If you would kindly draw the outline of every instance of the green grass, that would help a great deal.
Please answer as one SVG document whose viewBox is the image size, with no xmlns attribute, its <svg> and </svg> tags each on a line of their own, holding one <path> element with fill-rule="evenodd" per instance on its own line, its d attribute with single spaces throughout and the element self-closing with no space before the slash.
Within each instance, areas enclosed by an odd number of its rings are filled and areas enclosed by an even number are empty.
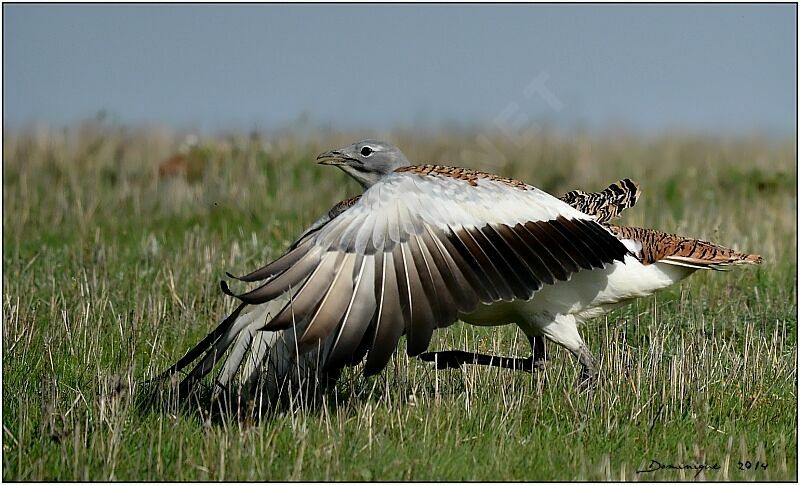
<svg viewBox="0 0 800 485">
<path fill-rule="evenodd" d="M 7 133 L 3 143 L 3 479 L 10 480 L 453 480 L 693 479 L 694 471 L 665 470 L 635 475 L 651 462 L 720 464 L 703 476 L 711 480 L 794 480 L 797 476 L 797 270 L 795 141 L 672 134 L 646 138 L 618 132 L 600 135 L 543 133 L 511 142 L 490 134 L 497 153 L 471 133 L 391 134 L 412 160 L 468 166 L 517 177 L 558 195 L 571 189 L 597 190 L 625 176 L 640 181 L 645 195 L 622 221 L 702 238 L 765 256 L 761 267 L 695 275 L 684 283 L 589 323 L 582 332 L 592 352 L 601 359 L 601 380 L 591 396 L 574 391 L 578 368 L 570 355 L 558 348 L 544 375 L 534 376 L 487 368 L 438 371 L 399 352 L 382 375 L 366 380 L 357 368 L 346 372 L 337 390 L 318 407 L 293 406 L 265 420 L 212 423 L 196 413 L 138 409 L 134 402 L 142 382 L 167 367 L 203 336 L 234 304 L 217 289 L 224 270 L 241 273 L 277 256 L 302 229 L 335 202 L 358 191 L 357 185 L 333 168 L 314 165 L 314 154 L 361 138 L 363 134 L 330 135 L 308 142 L 285 135 L 256 136 L 228 135 L 205 140 L 199 159 L 185 177 L 159 178 L 158 167 L 177 148 L 179 136 L 160 131 L 88 123 L 65 130 Z M 513 328 L 478 328 L 457 324 L 435 335 L 433 349 L 458 348 L 511 355 L 528 355 L 527 340 Z M 767 463 L 767 469 L 739 471 L 739 462 Z"/>
</svg>

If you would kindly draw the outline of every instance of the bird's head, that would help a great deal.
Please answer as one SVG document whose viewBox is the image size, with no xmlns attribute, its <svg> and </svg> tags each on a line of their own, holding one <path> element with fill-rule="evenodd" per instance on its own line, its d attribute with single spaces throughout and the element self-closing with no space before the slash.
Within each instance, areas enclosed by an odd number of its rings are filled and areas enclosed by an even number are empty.
<svg viewBox="0 0 800 485">
<path fill-rule="evenodd" d="M 324 152 L 317 157 L 318 163 L 325 165 L 335 165 L 354 178 L 366 189 L 373 185 L 383 177 L 391 173 L 398 168 L 411 165 L 407 158 L 397 147 L 385 142 L 374 140 L 363 140 L 339 149 Z"/>
</svg>

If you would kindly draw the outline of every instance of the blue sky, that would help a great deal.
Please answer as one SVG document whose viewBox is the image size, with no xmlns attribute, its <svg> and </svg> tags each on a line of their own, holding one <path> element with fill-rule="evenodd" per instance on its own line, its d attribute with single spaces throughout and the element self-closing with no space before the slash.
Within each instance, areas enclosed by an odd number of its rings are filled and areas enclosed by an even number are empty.
<svg viewBox="0 0 800 485">
<path fill-rule="evenodd" d="M 4 5 L 4 124 L 11 127 L 38 121 L 58 125 L 89 117 L 102 110 L 119 123 L 154 123 L 198 130 L 281 127 L 301 117 L 336 128 L 389 128 L 394 126 L 485 125 L 547 121 L 558 126 L 600 128 L 619 125 L 650 133 L 673 128 L 712 132 L 761 132 L 785 135 L 796 131 L 796 6 L 790 5 L 144 5 Z"/>
</svg>

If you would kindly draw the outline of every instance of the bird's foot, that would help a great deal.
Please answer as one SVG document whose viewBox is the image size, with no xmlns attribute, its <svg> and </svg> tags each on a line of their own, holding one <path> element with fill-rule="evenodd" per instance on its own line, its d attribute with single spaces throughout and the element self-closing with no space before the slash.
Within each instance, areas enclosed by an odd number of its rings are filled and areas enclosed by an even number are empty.
<svg viewBox="0 0 800 485">
<path fill-rule="evenodd" d="M 548 359 L 544 358 L 534 358 L 533 361 L 532 365 L 534 369 L 535 370 L 542 371 L 547 367 L 548 363 Z"/>
<path fill-rule="evenodd" d="M 582 371 L 577 383 L 576 388 L 580 393 L 585 393 L 593 391 L 595 389 L 597 382 L 597 374 L 592 374 L 590 375 L 583 372 Z"/>
<path fill-rule="evenodd" d="M 598 374 L 595 364 L 594 359 L 586 347 L 582 347 L 579 352 L 579 361 L 581 365 L 581 370 L 578 381 L 577 388 L 579 392 L 585 392 L 592 391 L 596 386 Z"/>
</svg>

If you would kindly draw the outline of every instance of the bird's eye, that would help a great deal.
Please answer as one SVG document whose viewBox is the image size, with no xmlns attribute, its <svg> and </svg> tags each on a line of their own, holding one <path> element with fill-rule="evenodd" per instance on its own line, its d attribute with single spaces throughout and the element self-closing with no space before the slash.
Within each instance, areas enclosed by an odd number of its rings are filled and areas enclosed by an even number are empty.
<svg viewBox="0 0 800 485">
<path fill-rule="evenodd" d="M 372 148 L 368 146 L 364 146 L 361 150 L 360 152 L 362 156 L 368 157 L 369 156 L 373 153 L 373 149 Z"/>
</svg>

